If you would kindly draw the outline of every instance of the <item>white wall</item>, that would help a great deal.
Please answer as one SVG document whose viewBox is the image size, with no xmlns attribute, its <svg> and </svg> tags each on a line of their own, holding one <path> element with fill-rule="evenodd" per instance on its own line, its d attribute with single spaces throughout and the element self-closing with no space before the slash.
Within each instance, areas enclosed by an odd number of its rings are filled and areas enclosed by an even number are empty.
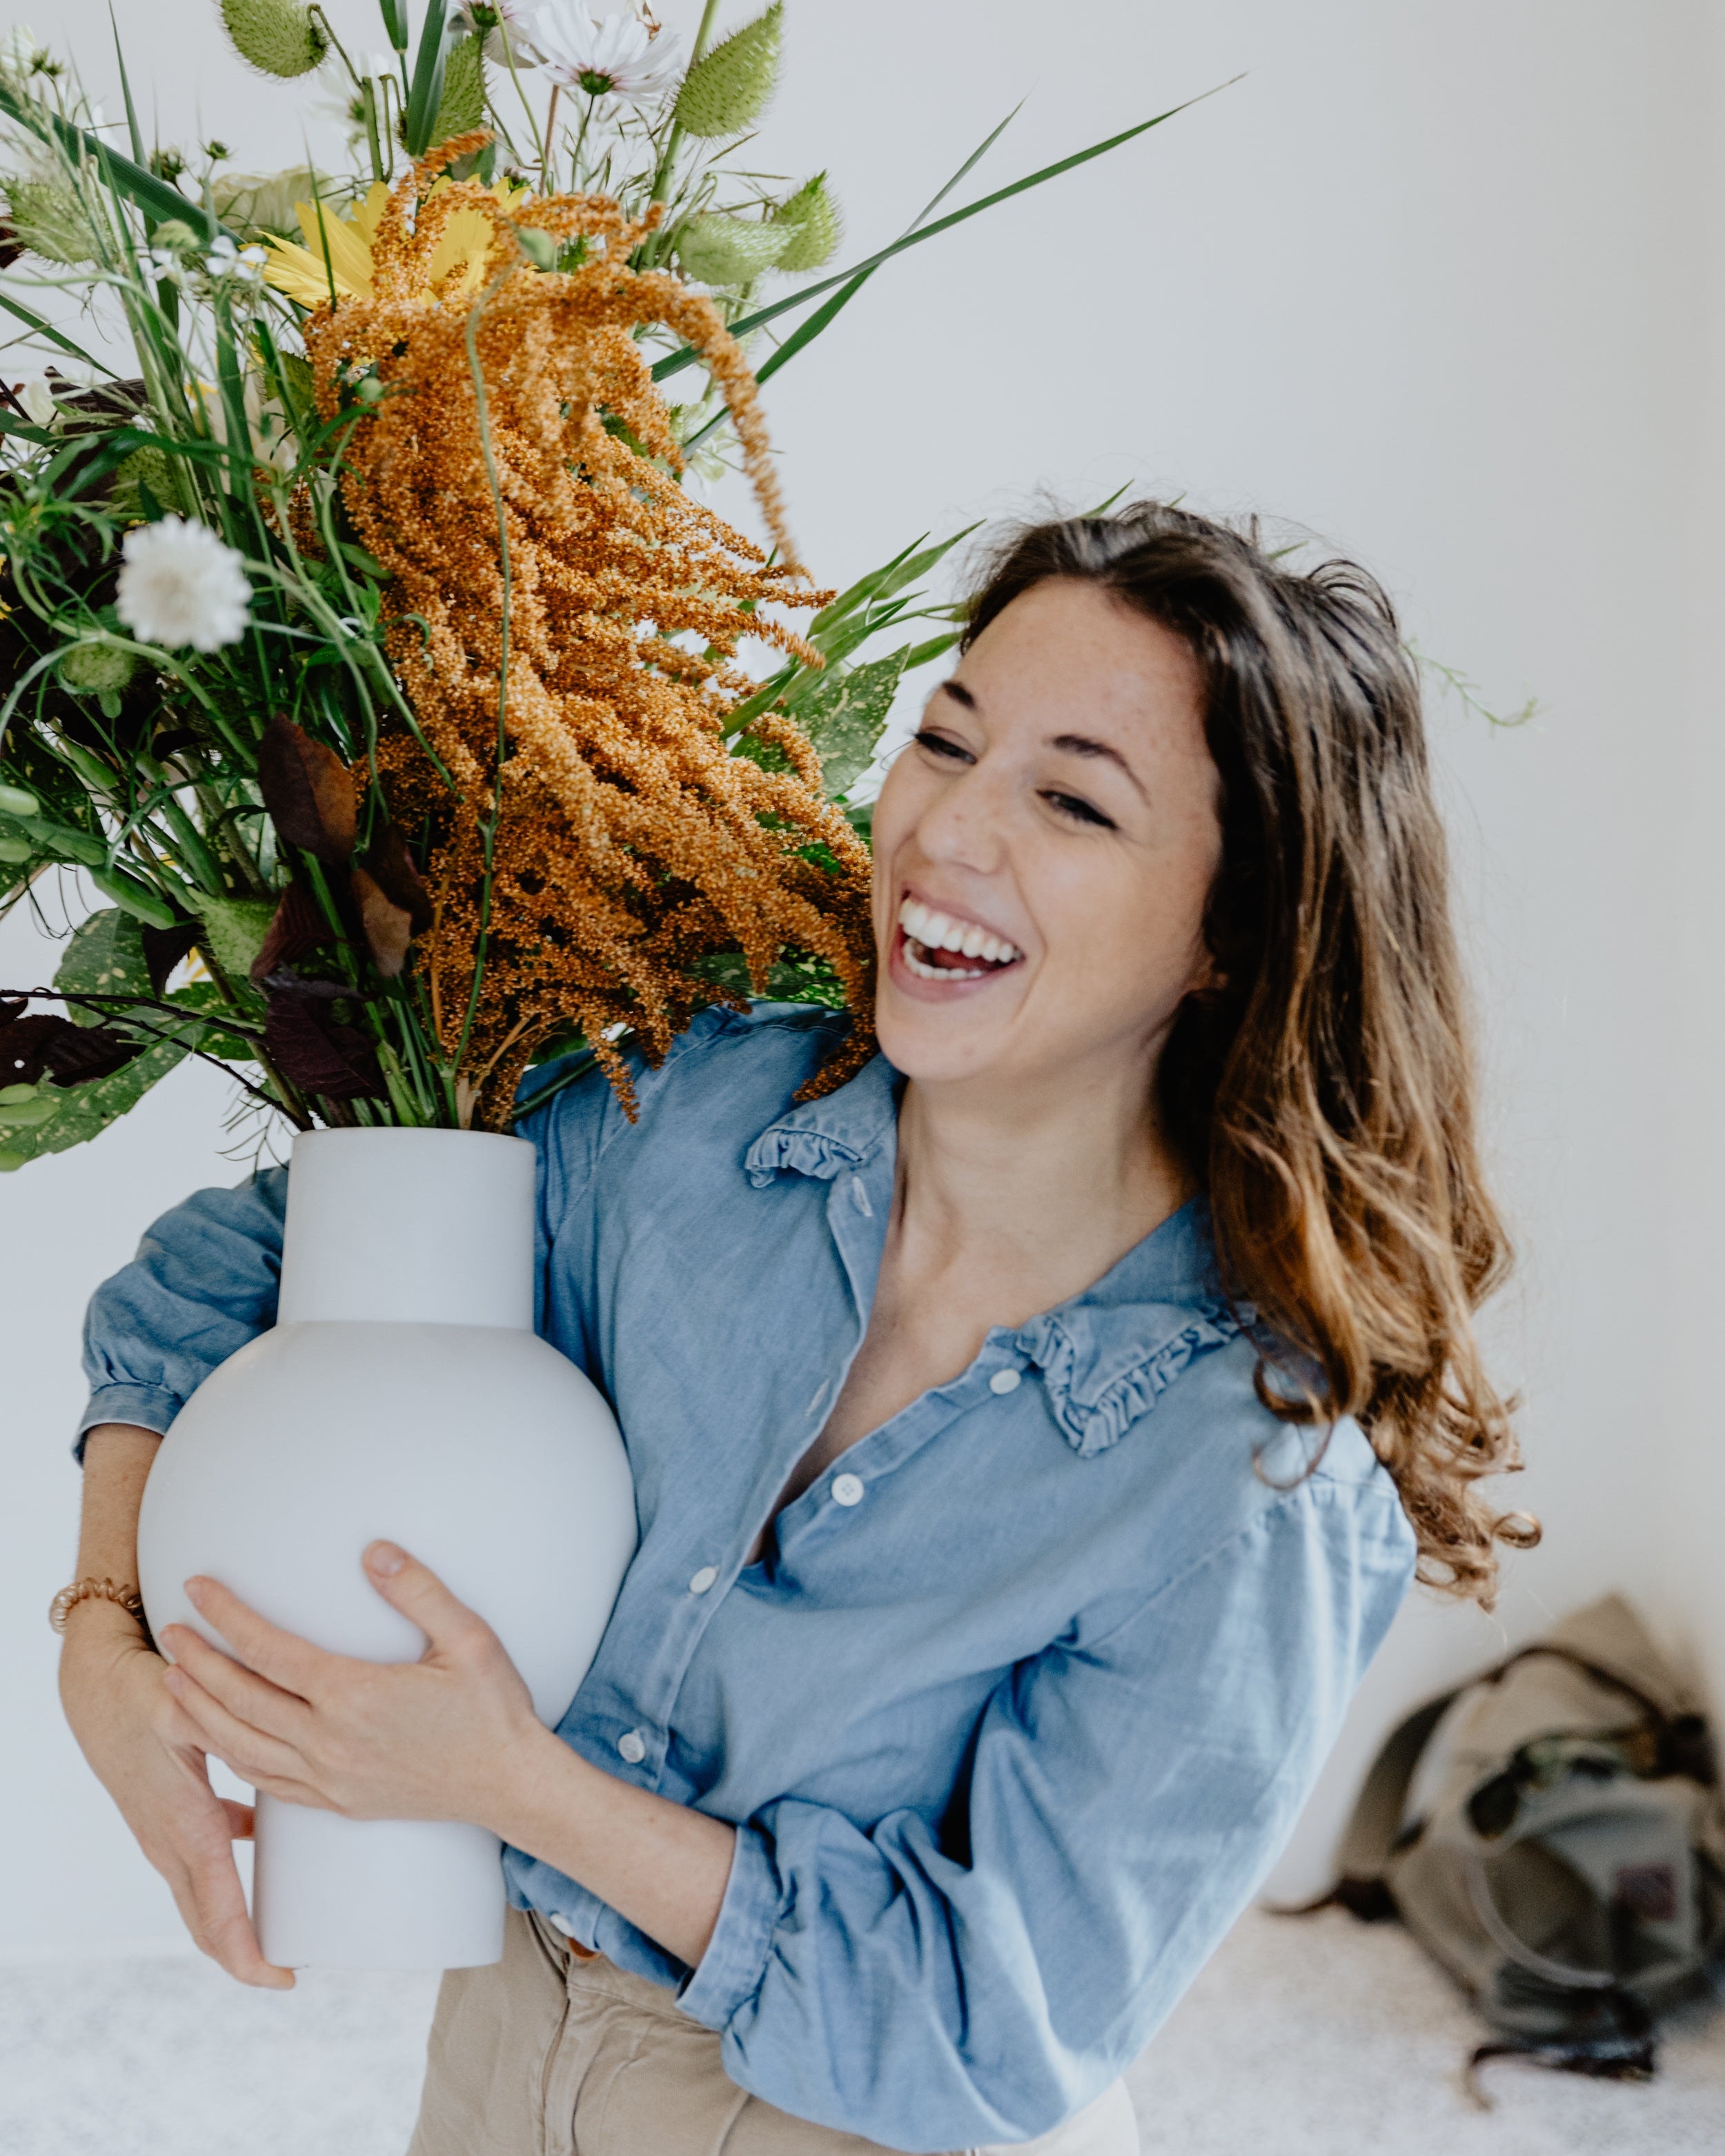
<svg viewBox="0 0 1725 2156">
<path fill-rule="evenodd" d="M 1721 912 L 1712 809 L 1725 767 L 1718 715 L 1720 540 L 1705 516 L 1721 444 L 1720 19 L 1702 0 L 1211 0 L 1201 8 L 1030 0 L 792 0 L 790 74 L 761 157 L 798 176 L 825 167 L 848 206 L 856 251 L 898 230 L 968 150 L 1028 90 L 1030 102 L 972 186 L 1004 180 L 1241 71 L 1245 80 L 1114 157 L 884 270 L 838 328 L 771 384 L 768 398 L 796 530 L 819 571 L 846 578 L 921 532 L 1030 507 L 1040 488 L 1083 506 L 1128 480 L 1214 509 L 1296 519 L 1386 578 L 1419 641 L 1507 708 L 1537 693 L 1543 716 L 1509 733 L 1436 696 L 1431 711 L 1481 1003 L 1494 1161 L 1524 1263 L 1490 1327 L 1502 1370 L 1525 1389 L 1528 1472 L 1507 1496 L 1543 1515 L 1546 1547 L 1513 1566 L 1498 1619 L 1417 1599 L 1379 1661 L 1279 1886 L 1314 1882 L 1363 1753 L 1398 1709 L 1606 1585 L 1625 1586 L 1725 1689 L 1725 1590 L 1708 1545 L 1725 1485 L 1712 1435 L 1717 1264 L 1709 1203 L 1725 1179 L 1711 1095 L 1724 1039 L 1712 928 Z M 172 1914 L 56 1723 L 44 1605 L 69 1568 L 76 1481 L 66 1458 L 80 1302 L 155 1212 L 198 1181 L 234 1173 L 214 1158 L 220 1085 L 184 1075 L 97 1148 L 36 1165 L 0 1186 L 0 1306 L 8 1486 L 0 1598 L 12 1629 L 11 1769 L 0 1785 L 0 1949 L 74 1949 L 172 1935 Z M 301 156 L 291 96 L 246 75 L 222 50 L 202 0 L 118 0 L 134 78 L 155 82 L 163 138 L 219 131 L 257 167 Z M 65 0 L 35 27 L 88 54 L 89 78 L 116 110 L 102 0 Z M 49 968 L 0 930 L 0 983 Z M 374 44 L 360 0 L 336 16 Z"/>
</svg>

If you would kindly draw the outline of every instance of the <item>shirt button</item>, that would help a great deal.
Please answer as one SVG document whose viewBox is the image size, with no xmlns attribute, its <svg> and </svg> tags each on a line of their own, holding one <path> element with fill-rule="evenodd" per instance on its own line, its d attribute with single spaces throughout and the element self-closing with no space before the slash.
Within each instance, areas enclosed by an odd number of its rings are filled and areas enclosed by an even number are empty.
<svg viewBox="0 0 1725 2156">
<path fill-rule="evenodd" d="M 834 1501 L 843 1507 L 854 1507 L 863 1498 L 865 1486 L 860 1479 L 853 1474 L 846 1473 L 834 1479 L 831 1491 Z"/>
<path fill-rule="evenodd" d="M 644 1741 L 639 1731 L 632 1729 L 621 1736 L 617 1742 L 617 1750 L 624 1760 L 631 1764 L 639 1763 L 645 1756 L 646 1748 Z"/>
<path fill-rule="evenodd" d="M 992 1393 L 1001 1395 L 1008 1394 L 1018 1389 L 1021 1382 L 1021 1373 L 1014 1368 L 1006 1368 L 995 1372 L 988 1382 Z"/>
<path fill-rule="evenodd" d="M 718 1574 L 716 1568 L 708 1565 L 696 1571 L 689 1582 L 689 1592 L 696 1596 L 705 1595 L 716 1583 Z"/>
</svg>

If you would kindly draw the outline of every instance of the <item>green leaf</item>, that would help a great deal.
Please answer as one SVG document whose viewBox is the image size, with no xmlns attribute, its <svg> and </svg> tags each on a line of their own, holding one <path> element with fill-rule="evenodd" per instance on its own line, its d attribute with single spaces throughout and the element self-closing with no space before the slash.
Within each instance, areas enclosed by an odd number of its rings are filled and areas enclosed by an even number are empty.
<svg viewBox="0 0 1725 2156">
<path fill-rule="evenodd" d="M 154 994 L 143 948 L 139 922 L 134 916 L 116 906 L 94 912 L 77 927 L 54 978 L 54 987 L 63 991 L 99 996 L 134 996 L 148 1001 Z M 69 1004 L 67 1012 L 75 1024 L 90 1026 L 103 1024 L 121 1014 Z"/>
<path fill-rule="evenodd" d="M 861 578 L 815 617 L 809 629 L 810 639 L 819 644 L 821 637 L 863 605 L 891 598 L 937 565 L 958 544 L 980 526 L 974 522 L 941 542 L 923 548 L 908 547 L 883 567 Z"/>
<path fill-rule="evenodd" d="M 100 867 L 107 860 L 106 844 L 91 835 L 44 818 L 18 819 L 0 814 L 0 838 L 23 839 L 31 845 L 35 859 L 75 863 L 90 868 Z"/>
<path fill-rule="evenodd" d="M 842 981 L 828 962 L 818 956 L 787 952 L 770 967 L 764 996 L 768 1000 L 821 1004 L 835 1009 L 844 1009 L 848 1000 Z M 747 998 L 756 993 L 742 951 L 733 949 L 706 956 L 695 962 L 692 972 L 730 992 Z M 528 1105 L 530 1110 L 540 1105 L 537 1096 Z"/>
<path fill-rule="evenodd" d="M 167 1000 L 208 1019 L 208 1028 L 193 1044 L 202 1054 L 231 1061 L 254 1063 L 257 1060 L 257 1046 L 242 1035 L 223 1030 L 223 1021 L 231 1017 L 230 1006 L 215 983 L 200 979 L 173 993 Z M 262 998 L 257 1001 L 261 1013 Z"/>
<path fill-rule="evenodd" d="M 45 1081 L 37 1085 L 13 1085 L 0 1089 L 0 1145 L 10 1129 L 31 1129 L 49 1120 L 65 1101 L 64 1091 Z"/>
<path fill-rule="evenodd" d="M 251 964 L 261 947 L 276 908 L 273 902 L 218 898 L 195 891 L 190 896 L 207 930 L 211 952 L 223 972 L 237 983 L 247 979 Z"/>
<path fill-rule="evenodd" d="M 936 221 L 916 228 L 854 267 L 788 295 L 730 325 L 731 335 L 740 339 L 763 324 L 872 270 L 896 255 L 961 223 L 987 209 L 1106 153 L 1231 85 L 1228 82 L 1106 140 L 1045 167 Z M 685 346 L 655 363 L 652 372 L 655 381 L 662 381 L 693 362 L 700 356 L 693 346 Z"/>
<path fill-rule="evenodd" d="M 433 145 L 434 121 L 442 103 L 447 59 L 446 33 L 446 0 L 429 0 L 415 60 L 404 123 L 407 152 L 416 159 Z"/>
<path fill-rule="evenodd" d="M 180 917 L 172 905 L 141 880 L 116 865 L 92 865 L 89 871 L 91 881 L 109 898 L 141 920 L 157 927 L 172 928 Z"/>
<path fill-rule="evenodd" d="M 30 1160 L 89 1142 L 133 1107 L 147 1091 L 184 1059 L 188 1045 L 175 1040 L 158 1042 L 110 1076 L 68 1088 L 54 1088 L 63 1095 L 63 1103 L 44 1121 L 33 1127 L 0 1125 L 0 1172 L 16 1169 Z"/>
<path fill-rule="evenodd" d="M 868 767 L 886 726 L 908 654 L 901 650 L 856 667 L 828 670 L 798 702 L 794 716 L 820 755 L 824 791 L 829 799 L 841 797 Z"/>
</svg>

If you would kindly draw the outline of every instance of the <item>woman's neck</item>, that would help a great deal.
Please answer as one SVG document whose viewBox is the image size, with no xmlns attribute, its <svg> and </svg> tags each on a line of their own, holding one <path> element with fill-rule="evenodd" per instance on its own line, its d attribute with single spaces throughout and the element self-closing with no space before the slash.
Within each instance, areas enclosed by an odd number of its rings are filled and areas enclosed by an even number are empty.
<svg viewBox="0 0 1725 2156">
<path fill-rule="evenodd" d="M 899 1109 L 897 1173 L 891 1239 L 895 1269 L 902 1276 L 933 1281 L 960 1276 L 996 1305 L 995 1322 L 1016 1323 L 1082 1291 L 1194 1194 L 1195 1184 L 1165 1141 L 1139 1067 L 1091 1077 L 1071 1070 L 1042 1093 L 954 1082 L 907 1085 Z"/>
</svg>

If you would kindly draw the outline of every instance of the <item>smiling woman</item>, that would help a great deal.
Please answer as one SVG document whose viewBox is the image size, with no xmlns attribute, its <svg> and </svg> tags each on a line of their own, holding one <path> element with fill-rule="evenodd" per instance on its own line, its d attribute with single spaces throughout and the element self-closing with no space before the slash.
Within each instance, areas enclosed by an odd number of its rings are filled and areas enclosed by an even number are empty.
<svg viewBox="0 0 1725 2156">
<path fill-rule="evenodd" d="M 654 1069 L 634 1055 L 634 1123 L 604 1083 L 536 1076 L 518 1127 L 540 1149 L 542 1329 L 606 1391 L 628 1439 L 641 1538 L 593 1666 L 558 1729 L 542 1730 L 497 1638 L 408 1551 L 374 1543 L 366 1577 L 427 1636 L 417 1666 L 347 1661 L 275 1630 L 212 1580 L 194 1600 L 246 1666 L 184 1632 L 172 1677 L 126 1610 L 91 1595 L 69 1625 L 64 1689 L 74 1728 L 206 1948 L 245 1981 L 281 1984 L 252 1938 L 203 1758 L 213 1754 L 268 1794 L 360 1817 L 456 1818 L 499 1834 L 513 1910 L 504 1962 L 444 1979 L 413 2156 L 844 2155 L 1033 2146 L 1050 2156 L 1130 2156 L 1137 2135 L 1120 2080 L 1276 1856 L 1414 1571 L 1488 1598 L 1494 1541 L 1528 1535 L 1484 1503 L 1479 1478 L 1514 1463 L 1506 1411 L 1478 1365 L 1471 1314 L 1505 1260 L 1474 1158 L 1466 1028 L 1414 676 L 1383 595 L 1356 569 L 1296 572 L 1220 526 L 1154 505 L 1019 534 L 976 598 L 960 664 L 889 774 L 875 816 L 878 1052 L 837 1090 L 810 1089 L 850 1021 L 810 1007 L 705 1012 Z M 215 1362 L 274 1320 L 285 1177 L 277 1170 L 169 1214 L 91 1312 L 85 1572 L 129 1579 L 137 1499 L 155 1438 Z"/>
</svg>

